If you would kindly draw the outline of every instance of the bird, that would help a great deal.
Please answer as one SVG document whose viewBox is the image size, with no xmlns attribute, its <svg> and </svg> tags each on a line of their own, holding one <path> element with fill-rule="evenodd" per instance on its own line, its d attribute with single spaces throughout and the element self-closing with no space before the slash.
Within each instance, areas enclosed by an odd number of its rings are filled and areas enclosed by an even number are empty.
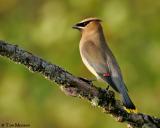
<svg viewBox="0 0 160 128">
<path fill-rule="evenodd" d="M 97 79 L 100 79 L 109 84 L 114 90 L 120 94 L 122 98 L 122 102 L 124 106 L 127 110 L 131 112 L 135 112 L 137 111 L 135 106 L 134 104 L 130 98 L 128 92 L 128 90 L 124 82 L 122 75 L 121 70 L 118 64 L 116 59 L 108 45 L 108 43 L 105 38 L 103 31 L 103 29 L 101 23 L 103 21 L 98 18 L 94 17 L 89 17 L 91 18 L 87 18 L 75 24 L 72 28 L 77 29 L 80 31 L 81 35 L 81 37 L 79 45 L 80 55 L 84 64 L 92 74 L 96 76 Z"/>
</svg>

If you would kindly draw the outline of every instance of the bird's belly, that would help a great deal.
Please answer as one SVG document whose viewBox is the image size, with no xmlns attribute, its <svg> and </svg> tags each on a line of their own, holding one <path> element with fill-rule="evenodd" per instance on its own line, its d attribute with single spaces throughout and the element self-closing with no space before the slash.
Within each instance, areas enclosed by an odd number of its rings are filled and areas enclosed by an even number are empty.
<svg viewBox="0 0 160 128">
<path fill-rule="evenodd" d="M 98 75 L 94 69 L 93 67 L 92 69 L 92 67 L 89 63 L 85 58 L 86 57 L 83 57 L 82 53 L 81 56 L 83 62 L 88 69 L 92 74 L 96 76 L 97 79 L 100 79 L 99 75 Z"/>
</svg>

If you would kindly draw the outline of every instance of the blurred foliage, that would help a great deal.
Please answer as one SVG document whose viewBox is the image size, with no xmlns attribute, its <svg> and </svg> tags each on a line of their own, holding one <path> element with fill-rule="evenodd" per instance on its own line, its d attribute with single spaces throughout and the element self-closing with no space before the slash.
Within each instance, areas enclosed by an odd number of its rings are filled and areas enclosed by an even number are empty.
<svg viewBox="0 0 160 128">
<path fill-rule="evenodd" d="M 101 18 L 105 33 L 108 38 L 109 44 L 119 63 L 126 83 L 129 90 L 130 95 L 140 111 L 146 113 L 157 116 L 160 115 L 159 107 L 160 107 L 160 51 L 160 0 L 120 0 L 88 0 L 84 1 L 80 0 L 0 0 L 0 39 L 15 43 L 27 50 L 47 60 L 63 67 L 72 73 L 77 76 L 83 76 L 89 78 L 94 78 L 85 67 L 82 63 L 79 53 L 79 48 L 80 33 L 71 28 L 73 24 L 87 17 L 97 17 Z M 104 114 L 97 108 L 92 107 L 89 103 L 81 99 L 65 96 L 58 87 L 53 85 L 39 75 L 31 73 L 21 65 L 17 65 L 10 61 L 1 57 L 0 62 L 0 122 L 25 122 L 30 124 L 34 128 L 98 128 L 96 127 L 105 128 L 115 128 L 125 127 L 125 124 L 115 123 L 114 119 L 109 116 Z M 102 83 L 98 83 L 97 85 L 102 85 Z M 107 85 L 103 84 L 103 88 Z"/>
</svg>

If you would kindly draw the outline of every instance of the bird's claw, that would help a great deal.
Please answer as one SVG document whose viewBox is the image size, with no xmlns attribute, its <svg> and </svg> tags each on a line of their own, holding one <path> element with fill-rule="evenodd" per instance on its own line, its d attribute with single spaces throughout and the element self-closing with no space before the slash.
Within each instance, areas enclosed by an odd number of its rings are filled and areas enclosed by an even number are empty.
<svg viewBox="0 0 160 128">
<path fill-rule="evenodd" d="M 97 80 L 93 79 L 92 80 L 90 79 L 79 77 L 78 78 L 80 79 L 85 82 L 86 82 L 91 85 L 93 85 L 93 83 L 92 82 Z"/>
<path fill-rule="evenodd" d="M 107 92 L 109 89 L 109 84 L 106 88 Z"/>
</svg>

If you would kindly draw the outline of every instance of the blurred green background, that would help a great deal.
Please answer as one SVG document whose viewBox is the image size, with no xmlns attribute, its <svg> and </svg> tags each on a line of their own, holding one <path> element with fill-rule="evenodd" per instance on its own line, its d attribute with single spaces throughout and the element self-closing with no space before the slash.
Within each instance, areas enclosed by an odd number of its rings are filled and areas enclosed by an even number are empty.
<svg viewBox="0 0 160 128">
<path fill-rule="evenodd" d="M 9 41 L 43 58 L 64 68 L 75 75 L 90 78 L 95 78 L 91 74 L 85 67 L 80 59 L 79 48 L 80 33 L 77 31 L 71 28 L 73 24 L 87 17 L 98 17 L 102 19 L 105 34 L 108 38 L 109 44 L 119 63 L 127 86 L 128 87 L 130 96 L 137 106 L 138 110 L 142 112 L 160 117 L 160 43 L 160 0 L 120 0 L 63 0 L 0 0 L 0 39 Z M 29 123 L 32 128 L 101 128 L 125 128 L 127 125 L 116 122 L 111 116 L 102 113 L 101 109 L 92 107 L 87 101 L 67 96 L 62 93 L 59 88 L 39 75 L 30 72 L 25 68 L 12 62 L 0 56 L 0 122 L 10 122 Z M 105 87 L 102 83 L 96 84 Z"/>
</svg>

